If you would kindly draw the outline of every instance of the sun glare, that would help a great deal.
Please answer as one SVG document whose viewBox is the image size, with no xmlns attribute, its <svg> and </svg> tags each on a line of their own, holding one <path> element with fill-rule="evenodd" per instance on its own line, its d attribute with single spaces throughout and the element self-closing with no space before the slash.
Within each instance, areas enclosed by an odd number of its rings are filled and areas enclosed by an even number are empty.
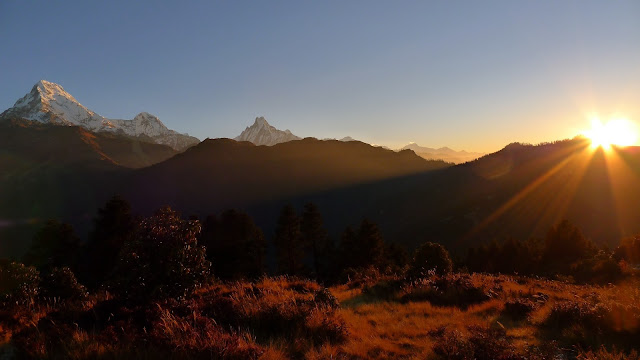
<svg viewBox="0 0 640 360">
<path fill-rule="evenodd" d="M 626 119 L 613 119 L 603 124 L 600 119 L 594 118 L 592 121 L 592 128 L 584 133 L 585 136 L 590 139 L 592 148 L 596 148 L 601 147 L 606 150 L 610 149 L 612 145 L 619 146 L 628 146 L 635 145 L 637 141 L 637 130 L 633 123 Z"/>
</svg>

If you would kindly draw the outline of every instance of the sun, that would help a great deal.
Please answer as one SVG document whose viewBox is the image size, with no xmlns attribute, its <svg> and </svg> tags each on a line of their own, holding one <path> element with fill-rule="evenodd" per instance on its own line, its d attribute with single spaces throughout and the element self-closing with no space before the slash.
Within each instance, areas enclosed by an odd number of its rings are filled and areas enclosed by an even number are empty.
<svg viewBox="0 0 640 360">
<path fill-rule="evenodd" d="M 603 124 L 600 119 L 594 118 L 592 121 L 592 128 L 584 133 L 585 136 L 590 139 L 592 148 L 596 148 L 601 147 L 606 150 L 610 149 L 612 145 L 619 146 L 628 146 L 635 145 L 637 141 L 637 130 L 633 122 L 622 118 L 616 119 L 612 119 Z"/>
</svg>

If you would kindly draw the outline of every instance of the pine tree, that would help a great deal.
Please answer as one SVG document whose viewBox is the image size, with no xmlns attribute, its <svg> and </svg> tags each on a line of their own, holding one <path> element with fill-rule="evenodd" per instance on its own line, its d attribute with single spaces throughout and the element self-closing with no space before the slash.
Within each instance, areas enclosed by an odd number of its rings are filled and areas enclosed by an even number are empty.
<svg viewBox="0 0 640 360">
<path fill-rule="evenodd" d="M 429 271 L 436 271 L 434 272 L 441 275 L 450 273 L 453 267 L 453 263 L 447 250 L 442 245 L 437 243 L 428 242 L 420 246 L 415 252 L 414 252 L 408 274 L 410 278 L 419 278 L 427 275 Z"/>
<path fill-rule="evenodd" d="M 581 231 L 574 225 L 567 220 L 564 220 L 551 228 L 547 234 L 545 241 L 544 260 L 545 264 L 560 266 L 565 271 L 571 263 L 595 254 L 596 250 L 595 246 L 589 239 L 585 238 Z"/>
<path fill-rule="evenodd" d="M 235 210 L 227 210 L 221 214 L 220 218 L 213 216 L 208 216 L 204 223 L 200 238 L 201 244 L 207 247 L 207 258 L 213 262 L 214 275 L 223 279 L 256 278 L 264 273 L 265 251 L 266 245 L 262 231 L 255 224 L 249 215 L 243 212 Z"/>
<path fill-rule="evenodd" d="M 383 259 L 385 247 L 382 236 L 376 224 L 364 219 L 355 233 L 351 227 L 346 228 L 341 238 L 340 249 L 343 267 L 356 269 L 370 266 L 374 266 L 378 267 L 384 264 L 384 259 Z"/>
<path fill-rule="evenodd" d="M 351 226 L 347 226 L 343 232 L 341 236 L 339 245 L 340 271 L 349 268 L 355 268 L 354 263 L 353 254 L 358 251 L 358 241 L 356 233 Z"/>
<path fill-rule="evenodd" d="M 301 222 L 301 229 L 302 241 L 309 249 L 311 253 L 313 266 L 313 270 L 320 279 L 327 274 L 327 270 L 330 252 L 330 244 L 326 230 L 323 225 L 322 217 L 316 205 L 312 203 L 307 203 L 304 207 Z"/>
<path fill-rule="evenodd" d="M 292 205 L 286 205 L 282 210 L 280 214 L 275 232 L 274 243 L 276 247 L 277 254 L 278 272 L 290 275 L 298 275 L 302 274 L 304 267 L 303 263 L 304 253 L 304 244 L 302 240 L 300 225 L 300 219 L 296 213 Z"/>
<path fill-rule="evenodd" d="M 405 247 L 395 242 L 391 242 L 385 246 L 384 255 L 384 259 L 383 266 L 392 271 L 398 271 L 402 269 L 408 263 L 409 259 L 409 255 Z"/>
<path fill-rule="evenodd" d="M 385 247 L 382 235 L 377 225 L 366 219 L 361 222 L 358 234 L 358 239 L 360 249 L 359 260 L 361 266 L 365 267 L 370 265 L 379 266 L 383 263 L 384 249 Z"/>
<path fill-rule="evenodd" d="M 85 256 L 81 265 L 83 271 L 80 272 L 81 280 L 85 283 L 91 286 L 96 286 L 104 281 L 105 279 L 113 269 L 123 246 L 131 237 L 135 229 L 135 220 L 131 213 L 131 205 L 123 198 L 117 195 L 107 202 L 104 207 L 99 209 L 97 217 L 94 220 L 94 225 L 93 229 L 89 235 Z"/>
</svg>

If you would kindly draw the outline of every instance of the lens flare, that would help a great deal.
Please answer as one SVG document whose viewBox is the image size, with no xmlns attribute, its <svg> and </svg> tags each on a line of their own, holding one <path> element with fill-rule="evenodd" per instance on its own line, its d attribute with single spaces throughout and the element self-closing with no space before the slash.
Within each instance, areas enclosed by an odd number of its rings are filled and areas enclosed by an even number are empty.
<svg viewBox="0 0 640 360">
<path fill-rule="evenodd" d="M 613 119 L 603 124 L 600 119 L 594 118 L 592 121 L 592 128 L 584 133 L 585 136 L 590 139 L 592 148 L 596 148 L 601 147 L 606 150 L 610 149 L 612 145 L 619 146 L 631 146 L 636 144 L 637 140 L 637 129 L 633 122 L 632 122 L 627 119 Z"/>
</svg>

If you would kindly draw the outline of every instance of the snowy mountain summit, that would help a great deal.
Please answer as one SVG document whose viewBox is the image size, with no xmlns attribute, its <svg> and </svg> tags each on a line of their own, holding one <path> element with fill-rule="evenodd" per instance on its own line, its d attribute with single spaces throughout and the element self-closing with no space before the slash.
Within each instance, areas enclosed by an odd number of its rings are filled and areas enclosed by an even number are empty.
<svg viewBox="0 0 640 360">
<path fill-rule="evenodd" d="M 102 116 L 83 106 L 70 94 L 65 91 L 61 85 L 42 80 L 35 84 L 30 92 L 16 102 L 13 107 L 0 114 L 0 119 L 15 118 L 20 118 L 42 123 L 66 126 L 80 126 L 94 132 L 114 132 L 136 137 L 148 137 L 152 142 L 167 145 L 177 150 L 182 150 L 200 142 L 197 138 L 168 129 L 157 117 L 145 112 L 140 113 L 131 120 L 109 119 Z"/>
<path fill-rule="evenodd" d="M 233 140 L 240 141 L 248 141 L 253 143 L 256 145 L 265 145 L 269 146 L 294 140 L 299 140 L 301 138 L 293 134 L 288 130 L 279 130 L 269 124 L 264 117 L 257 117 L 253 125 L 247 128 L 238 136 Z"/>
</svg>

